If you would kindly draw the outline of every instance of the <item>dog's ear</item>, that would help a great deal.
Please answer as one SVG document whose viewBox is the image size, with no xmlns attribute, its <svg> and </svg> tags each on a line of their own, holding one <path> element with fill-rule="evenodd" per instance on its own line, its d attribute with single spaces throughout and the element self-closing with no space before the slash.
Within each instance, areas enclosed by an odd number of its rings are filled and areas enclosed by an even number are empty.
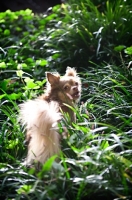
<svg viewBox="0 0 132 200">
<path fill-rule="evenodd" d="M 71 76 L 76 77 L 77 75 L 77 73 L 75 69 L 70 67 L 67 67 L 66 71 L 65 76 Z"/>
<path fill-rule="evenodd" d="M 58 84 L 60 79 L 60 75 L 58 74 L 55 75 L 49 72 L 46 72 L 46 76 L 48 81 L 51 85 Z"/>
</svg>

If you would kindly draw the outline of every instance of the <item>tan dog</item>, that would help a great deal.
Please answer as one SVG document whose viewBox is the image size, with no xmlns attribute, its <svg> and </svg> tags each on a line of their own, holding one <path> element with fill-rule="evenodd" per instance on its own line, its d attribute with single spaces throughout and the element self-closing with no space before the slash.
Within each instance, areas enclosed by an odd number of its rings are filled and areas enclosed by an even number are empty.
<svg viewBox="0 0 132 200">
<path fill-rule="evenodd" d="M 47 83 L 46 93 L 36 99 L 32 100 L 28 100 L 28 101 L 20 105 L 20 119 L 23 125 L 25 125 L 27 130 L 27 139 L 29 142 L 28 150 L 28 154 L 26 160 L 26 164 L 31 164 L 35 161 L 40 161 L 38 162 L 44 163 L 47 159 L 56 154 L 59 154 L 60 150 L 60 137 L 57 128 L 58 128 L 57 123 L 61 120 L 63 111 L 64 112 L 68 113 L 71 121 L 75 121 L 75 114 L 67 105 L 74 107 L 80 97 L 81 93 L 81 82 L 74 68 L 67 67 L 65 75 L 62 78 L 58 73 L 54 74 L 46 71 Z"/>
</svg>

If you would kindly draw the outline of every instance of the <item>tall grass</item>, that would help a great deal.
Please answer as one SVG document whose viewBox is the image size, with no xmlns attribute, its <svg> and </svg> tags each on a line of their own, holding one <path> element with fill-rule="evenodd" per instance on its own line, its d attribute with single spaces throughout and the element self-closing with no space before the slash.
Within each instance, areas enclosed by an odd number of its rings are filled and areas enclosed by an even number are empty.
<svg viewBox="0 0 132 200">
<path fill-rule="evenodd" d="M 0 78 L 0 183 L 0 197 L 4 199 L 61 199 L 65 200 L 72 199 L 76 200 L 85 199 L 91 200 L 100 199 L 112 200 L 117 199 L 131 199 L 132 193 L 132 142 L 131 138 L 132 130 L 132 105 L 131 98 L 132 94 L 131 59 L 131 49 L 130 45 L 131 29 L 131 1 L 108 1 L 103 4 L 98 0 L 92 2 L 89 0 L 71 0 L 69 3 L 54 7 L 51 14 L 36 16 L 29 10 L 14 13 L 9 11 L 0 14 L 0 21 L 2 32 L 0 39 L 1 50 L 0 61 L 0 72 L 2 76 Z M 17 119 L 19 111 L 18 104 L 27 99 L 33 98 L 43 92 L 46 80 L 45 79 L 44 72 L 48 70 L 53 71 L 58 70 L 63 72 L 66 65 L 76 67 L 82 80 L 82 96 L 78 106 L 75 110 L 77 117 L 77 122 L 70 125 L 68 115 L 58 126 L 61 137 L 61 154 L 58 162 L 55 162 L 56 155 L 52 157 L 44 164 L 40 166 L 33 166 L 29 168 L 23 165 L 27 149 L 25 142 L 24 127 L 20 127 Z"/>
<path fill-rule="evenodd" d="M 75 66 L 79 68 L 88 66 L 91 60 L 97 63 L 105 61 L 110 62 L 114 61 L 118 61 L 118 65 L 120 62 L 120 60 L 115 51 L 113 51 L 115 47 L 122 44 L 126 46 L 130 46 L 131 36 L 131 31 L 132 27 L 130 22 L 131 20 L 131 3 L 126 1 L 120 0 L 116 2 L 110 1 L 104 2 L 104 9 L 100 10 L 100 4 L 95 6 L 90 0 L 81 0 L 77 1 L 73 0 L 70 0 L 70 5 L 63 5 L 60 9 L 64 16 L 60 17 L 59 21 L 52 24 L 54 26 L 46 33 L 50 36 L 46 39 L 40 37 L 41 41 L 44 45 L 44 49 L 50 47 L 49 53 L 51 57 L 52 64 L 55 58 L 55 66 L 63 64 L 62 68 L 70 63 Z M 53 11 L 56 12 L 56 10 Z"/>
<path fill-rule="evenodd" d="M 102 67 L 98 66 L 94 69 L 85 70 L 85 73 L 82 73 L 84 87 L 82 99 L 86 103 L 82 103 L 76 111 L 77 119 L 77 123 L 71 125 L 68 122 L 68 118 L 59 125 L 60 133 L 63 139 L 61 140 L 62 150 L 59 163 L 54 162 L 55 157 L 50 158 L 42 167 L 37 170 L 37 168 L 26 169 L 22 164 L 25 153 L 23 141 L 24 141 L 21 130 L 16 121 L 16 113 L 14 109 L 17 105 L 15 103 L 13 109 L 5 109 L 5 104 L 2 105 L 1 110 L 7 117 L 7 119 L 3 124 L 2 133 L 1 137 L 4 142 L 2 150 L 2 154 L 0 174 L 1 186 L 1 195 L 11 198 L 15 196 L 18 199 L 55 199 L 53 198 L 62 199 L 94 199 L 98 198 L 115 199 L 130 199 L 132 194 L 131 189 L 132 184 L 131 169 L 132 162 L 131 157 L 132 153 L 131 126 L 132 121 L 131 114 L 132 105 L 131 102 L 131 82 L 125 77 L 125 71 L 120 72 L 117 66 L 106 65 Z M 68 133 L 68 137 L 63 137 L 65 134 L 65 127 L 67 127 Z"/>
</svg>

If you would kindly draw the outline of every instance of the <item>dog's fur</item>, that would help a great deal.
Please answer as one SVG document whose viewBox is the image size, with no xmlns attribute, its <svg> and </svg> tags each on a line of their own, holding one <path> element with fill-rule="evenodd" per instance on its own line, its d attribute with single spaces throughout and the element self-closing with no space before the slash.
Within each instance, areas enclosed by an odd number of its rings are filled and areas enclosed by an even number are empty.
<svg viewBox="0 0 132 200">
<path fill-rule="evenodd" d="M 71 121 L 75 121 L 75 114 L 69 106 L 74 107 L 80 97 L 81 93 L 81 82 L 74 68 L 67 67 L 66 74 L 62 77 L 57 73 L 53 74 L 49 72 L 46 73 L 47 81 L 47 86 L 45 94 L 44 94 L 36 99 L 32 100 L 28 100 L 28 101 L 20 105 L 20 119 L 23 125 L 25 125 L 27 130 L 26 138 L 29 142 L 28 149 L 28 154 L 26 160 L 26 164 L 32 164 L 34 160 L 39 162 L 43 163 L 50 157 L 55 154 L 59 154 L 60 148 L 60 138 L 59 134 L 57 130 L 57 125 L 58 121 L 60 121 L 62 117 L 62 113 L 65 112 L 69 114 Z"/>
</svg>

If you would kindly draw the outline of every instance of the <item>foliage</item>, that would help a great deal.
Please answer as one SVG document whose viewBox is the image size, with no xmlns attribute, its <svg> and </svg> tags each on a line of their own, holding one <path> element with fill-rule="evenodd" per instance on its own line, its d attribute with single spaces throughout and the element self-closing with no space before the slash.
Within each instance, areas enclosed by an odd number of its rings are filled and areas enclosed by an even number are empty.
<svg viewBox="0 0 132 200">
<path fill-rule="evenodd" d="M 130 45 L 132 25 L 131 23 L 131 8 L 132 4 L 130 0 L 109 1 L 105 2 L 98 0 L 91 1 L 89 0 L 71 0 L 66 4 L 58 5 L 48 10 L 46 14 L 35 15 L 29 10 L 15 12 L 7 11 L 0 14 L 0 112 L 0 197 L 4 199 L 71 199 L 79 200 L 80 199 L 104 199 L 108 200 L 119 199 L 131 199 L 132 193 L 132 142 L 131 138 L 132 132 L 132 103 L 131 99 L 132 93 L 132 73 L 131 68 L 132 48 Z M 58 125 L 62 139 L 61 141 L 62 151 L 58 163 L 55 162 L 56 155 L 50 158 L 46 163 L 41 166 L 33 166 L 30 168 L 24 167 L 24 160 L 27 148 L 25 143 L 24 128 L 19 126 L 18 119 L 19 108 L 18 104 L 25 100 L 33 98 L 42 93 L 46 81 L 44 72 L 49 70 L 63 72 L 67 65 L 77 68 L 82 79 L 82 86 L 83 90 L 80 105 L 75 110 L 77 117 L 77 123 L 70 125 L 68 117 Z M 68 136 L 66 137 L 66 128 L 68 131 Z"/>
<path fill-rule="evenodd" d="M 50 50 L 47 52 L 51 55 L 60 58 L 56 60 L 56 66 L 61 64 L 58 63 L 63 63 L 63 66 L 67 66 L 70 63 L 78 68 L 84 67 L 84 68 L 88 66 L 91 60 L 97 63 L 104 61 L 111 62 L 114 60 L 119 64 L 120 60 L 117 55 L 113 50 L 116 46 L 120 45 L 124 45 L 129 47 L 131 39 L 131 34 L 132 26 L 130 22 L 132 18 L 131 11 L 131 3 L 126 1 L 120 0 L 115 2 L 111 1 L 104 2 L 104 8 L 101 8 L 100 12 L 100 5 L 96 6 L 89 0 L 81 0 L 77 1 L 73 0 L 70 0 L 71 4 L 69 5 L 64 5 L 59 9 L 62 11 L 63 15 L 58 22 L 52 24 L 52 28 L 47 32 L 49 36 L 48 40 L 43 37 L 41 41 L 47 49 L 50 45 Z M 66 47 L 69 46 L 69 48 Z"/>
</svg>

